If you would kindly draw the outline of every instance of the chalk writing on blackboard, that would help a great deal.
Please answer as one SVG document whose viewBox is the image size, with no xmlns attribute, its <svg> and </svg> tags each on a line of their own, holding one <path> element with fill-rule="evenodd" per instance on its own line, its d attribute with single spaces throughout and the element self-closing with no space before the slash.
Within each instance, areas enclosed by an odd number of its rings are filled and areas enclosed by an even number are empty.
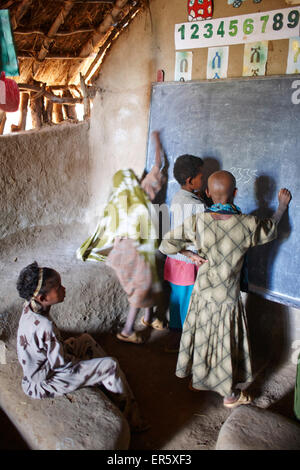
<svg viewBox="0 0 300 470">
<path fill-rule="evenodd" d="M 231 167 L 229 171 L 235 176 L 236 180 L 237 183 L 242 184 L 247 184 L 254 180 L 258 177 L 257 172 L 257 170 L 252 170 L 248 168 L 243 168 Z"/>
</svg>

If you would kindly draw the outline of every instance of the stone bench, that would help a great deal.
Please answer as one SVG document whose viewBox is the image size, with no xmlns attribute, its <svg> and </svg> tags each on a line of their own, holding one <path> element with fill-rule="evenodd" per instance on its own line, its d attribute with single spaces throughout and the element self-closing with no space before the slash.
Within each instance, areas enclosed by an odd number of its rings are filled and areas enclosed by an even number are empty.
<svg viewBox="0 0 300 470">
<path fill-rule="evenodd" d="M 101 263 L 82 262 L 76 259 L 75 250 L 85 238 L 77 236 L 75 242 L 71 237 L 57 240 L 45 249 L 40 243 L 32 243 L 29 251 L 27 243 L 23 250 L 21 245 L 17 250 L 4 250 L 0 263 L 0 363 L 0 405 L 22 436 L 30 448 L 43 450 L 58 449 L 99 450 L 128 449 L 130 438 L 129 426 L 123 416 L 110 400 L 97 388 L 84 388 L 59 398 L 39 400 L 32 400 L 24 394 L 21 387 L 22 371 L 17 359 L 16 350 L 16 335 L 23 302 L 18 296 L 16 289 L 16 280 L 21 269 L 35 260 L 42 266 L 48 266 L 55 269 L 61 274 L 62 282 L 66 289 L 66 298 L 63 303 L 52 307 L 51 314 L 55 322 L 65 336 L 87 332 L 91 335 L 116 330 L 125 319 L 128 305 L 126 296 L 112 270 Z"/>
<path fill-rule="evenodd" d="M 295 421 L 284 416 L 266 409 L 259 408 L 252 405 L 241 406 L 232 411 L 232 412 L 223 425 L 219 434 L 216 446 L 216 450 L 300 450 L 300 424 Z"/>
</svg>

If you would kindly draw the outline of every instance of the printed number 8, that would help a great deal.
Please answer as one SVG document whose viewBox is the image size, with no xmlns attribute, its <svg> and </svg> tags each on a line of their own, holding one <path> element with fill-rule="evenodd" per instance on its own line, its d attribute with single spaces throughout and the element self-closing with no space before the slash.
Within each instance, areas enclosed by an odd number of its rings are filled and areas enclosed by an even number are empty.
<svg viewBox="0 0 300 470">
<path fill-rule="evenodd" d="M 277 31 L 282 29 L 283 25 L 283 14 L 281 13 L 277 13 L 279 14 L 274 15 L 273 20 L 273 30 Z"/>
</svg>

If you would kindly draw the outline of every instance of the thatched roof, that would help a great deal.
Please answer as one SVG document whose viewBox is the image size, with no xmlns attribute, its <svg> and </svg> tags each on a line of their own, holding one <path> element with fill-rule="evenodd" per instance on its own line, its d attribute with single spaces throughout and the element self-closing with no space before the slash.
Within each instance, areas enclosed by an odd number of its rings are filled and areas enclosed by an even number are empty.
<svg viewBox="0 0 300 470">
<path fill-rule="evenodd" d="M 86 83 L 90 84 L 94 82 L 98 75 L 103 56 L 110 46 L 112 42 L 129 23 L 149 0 L 0 0 L 0 9 L 9 9 L 10 13 L 19 62 L 20 76 L 14 79 L 20 84 L 35 84 L 39 82 L 48 86 L 67 86 L 80 84 L 80 72 L 83 76 Z"/>
</svg>

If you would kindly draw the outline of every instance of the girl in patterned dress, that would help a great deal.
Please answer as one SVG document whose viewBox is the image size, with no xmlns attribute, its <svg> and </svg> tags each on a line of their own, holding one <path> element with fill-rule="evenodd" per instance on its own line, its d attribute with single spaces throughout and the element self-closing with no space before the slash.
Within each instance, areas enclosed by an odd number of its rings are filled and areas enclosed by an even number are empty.
<svg viewBox="0 0 300 470">
<path fill-rule="evenodd" d="M 162 187 L 165 181 L 165 176 L 161 169 L 161 146 L 158 132 L 153 132 L 152 137 L 155 142 L 155 163 L 149 173 L 140 182 L 132 169 L 120 170 L 113 176 L 112 190 L 107 204 L 94 234 L 87 239 L 77 251 L 77 257 L 84 261 L 88 260 L 104 262 L 113 269 L 122 287 L 126 293 L 129 305 L 126 322 L 121 331 L 117 333 L 117 338 L 123 342 L 139 344 L 143 344 L 145 340 L 143 333 L 134 329 L 136 318 L 141 308 L 145 309 L 145 313 L 141 320 L 143 325 L 159 330 L 164 329 L 163 320 L 154 317 L 153 307 L 159 304 L 162 289 L 157 270 L 155 254 L 158 248 L 158 241 L 155 226 L 152 219 L 154 212 L 152 202 Z"/>
<path fill-rule="evenodd" d="M 107 356 L 104 351 L 93 339 L 90 335 L 84 334 L 77 338 L 70 338 L 64 342 L 60 339 L 60 334 L 50 316 L 50 310 L 52 305 L 63 302 L 65 297 L 65 289 L 62 285 L 59 273 L 48 267 L 41 268 L 35 261 L 22 270 L 17 281 L 17 289 L 20 296 L 26 300 L 19 323 L 17 338 L 17 348 L 18 358 L 23 370 L 22 388 L 25 394 L 35 399 L 60 396 L 86 386 L 103 386 L 127 418 L 132 429 L 137 431 L 145 429 L 145 424 L 140 415 L 136 401 L 124 375 L 116 359 Z"/>
<path fill-rule="evenodd" d="M 240 276 L 245 253 L 249 248 L 270 242 L 277 237 L 277 225 L 288 205 L 292 196 L 288 190 L 281 189 L 278 196 L 279 206 L 272 218 L 261 220 L 254 216 L 241 214 L 234 205 L 233 201 L 237 190 L 234 175 L 225 171 L 220 171 L 211 175 L 208 180 L 207 196 L 212 198 L 214 204 L 209 210 L 186 219 L 182 225 L 165 235 L 160 247 L 161 252 L 168 255 L 178 253 L 185 249 L 186 245 L 192 242 L 200 255 L 206 258 L 208 262 L 200 266 L 190 302 L 188 312 L 183 328 L 176 371 L 178 377 L 192 376 L 191 388 L 198 390 L 213 390 L 224 396 L 224 405 L 230 408 L 251 401 L 250 396 L 244 391 L 246 384 L 252 381 L 252 373 L 246 316 L 240 294 Z"/>
</svg>

